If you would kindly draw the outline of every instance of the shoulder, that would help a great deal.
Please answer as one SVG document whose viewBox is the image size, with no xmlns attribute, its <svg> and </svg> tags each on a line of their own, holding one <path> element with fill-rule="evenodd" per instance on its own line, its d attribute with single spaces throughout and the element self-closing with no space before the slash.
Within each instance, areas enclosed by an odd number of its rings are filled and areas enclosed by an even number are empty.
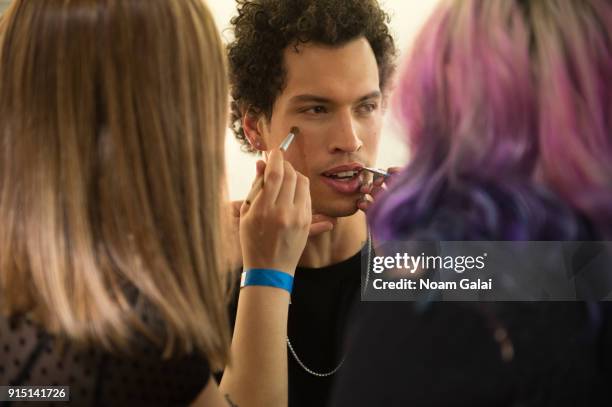
<svg viewBox="0 0 612 407">
<path fill-rule="evenodd" d="M 109 352 L 96 346 L 83 345 L 53 336 L 42 330 L 36 323 L 25 317 L 11 318 L 0 316 L 0 383 L 11 383 L 15 385 L 54 385 L 71 386 L 71 401 L 84 405 L 92 404 L 92 400 L 99 400 L 104 405 L 140 405 L 144 404 L 185 405 L 192 401 L 207 383 L 210 376 L 210 368 L 206 358 L 197 354 L 163 358 L 161 349 L 149 341 L 145 340 L 137 341 L 135 346 L 128 351 L 122 352 Z"/>
</svg>

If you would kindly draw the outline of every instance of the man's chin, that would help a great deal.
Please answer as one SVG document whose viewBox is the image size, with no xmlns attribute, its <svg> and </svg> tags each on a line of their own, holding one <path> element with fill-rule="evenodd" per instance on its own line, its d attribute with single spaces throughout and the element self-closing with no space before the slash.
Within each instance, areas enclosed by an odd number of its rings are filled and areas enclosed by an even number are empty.
<svg viewBox="0 0 612 407">
<path fill-rule="evenodd" d="M 337 218 L 350 216 L 354 214 L 359 210 L 356 203 L 358 198 L 353 199 L 355 200 L 339 200 L 336 202 L 328 202 L 323 205 L 314 205 L 313 212 L 319 214 L 331 217 L 335 217 Z"/>
</svg>

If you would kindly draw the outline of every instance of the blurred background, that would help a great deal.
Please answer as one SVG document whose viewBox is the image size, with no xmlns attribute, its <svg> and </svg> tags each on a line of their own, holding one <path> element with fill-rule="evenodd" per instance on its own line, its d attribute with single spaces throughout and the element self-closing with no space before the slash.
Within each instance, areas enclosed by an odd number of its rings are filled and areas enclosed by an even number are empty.
<svg viewBox="0 0 612 407">
<path fill-rule="evenodd" d="M 399 61 L 401 62 L 408 51 L 416 34 L 439 0 L 410 0 L 380 0 L 381 4 L 391 17 L 390 27 L 400 52 Z M 242 199 L 246 196 L 254 176 L 256 156 L 243 152 L 229 130 L 226 137 L 226 151 L 229 194 L 232 200 Z M 391 114 L 387 114 L 385 119 L 378 157 L 377 166 L 382 168 L 405 164 L 408 158 L 408 153 L 403 142 L 401 133 Z M 232 32 L 228 29 L 230 20 L 235 12 L 235 0 L 207 0 L 208 4 L 220 29 L 222 38 L 226 42 L 232 40 Z M 0 0 L 0 12 L 7 7 L 11 0 Z"/>
</svg>

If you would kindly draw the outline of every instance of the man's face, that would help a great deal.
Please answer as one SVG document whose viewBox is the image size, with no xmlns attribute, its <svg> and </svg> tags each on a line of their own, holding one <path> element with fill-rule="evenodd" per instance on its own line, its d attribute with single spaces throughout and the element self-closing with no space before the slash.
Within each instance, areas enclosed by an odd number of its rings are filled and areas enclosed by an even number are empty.
<svg viewBox="0 0 612 407">
<path fill-rule="evenodd" d="M 331 47 L 310 43 L 299 46 L 299 54 L 291 45 L 284 51 L 284 61 L 287 72 L 286 86 L 275 101 L 270 122 L 263 119 L 262 132 L 268 149 L 278 146 L 293 126 L 299 127 L 300 133 L 284 156 L 295 168 L 309 178 L 314 212 L 335 217 L 351 215 L 357 211 L 356 202 L 360 197 L 359 188 L 367 174 L 353 171 L 365 166 L 373 165 L 376 156 L 382 121 L 382 101 L 377 64 L 372 49 L 365 38 L 359 38 L 339 47 Z"/>
</svg>

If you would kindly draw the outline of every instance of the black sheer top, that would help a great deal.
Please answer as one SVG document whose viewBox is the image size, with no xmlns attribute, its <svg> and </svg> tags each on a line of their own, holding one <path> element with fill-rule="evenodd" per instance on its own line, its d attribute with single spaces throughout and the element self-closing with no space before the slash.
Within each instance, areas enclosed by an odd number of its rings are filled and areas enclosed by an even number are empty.
<svg viewBox="0 0 612 407">
<path fill-rule="evenodd" d="M 192 402 L 206 385 L 210 375 L 209 365 L 203 356 L 195 355 L 171 359 L 162 359 L 160 349 L 143 339 L 127 356 L 119 356 L 93 347 L 85 348 L 61 341 L 46 333 L 31 320 L 26 317 L 12 318 L 0 317 L 0 385 L 25 386 L 43 385 L 70 386 L 70 405 L 85 406 L 184 406 Z M 32 405 L 32 402 L 0 402 L 0 406 Z M 35 405 L 67 405 L 67 402 L 49 403 L 36 402 Z M 146 312 L 141 316 L 145 322 L 150 318 Z"/>
</svg>

